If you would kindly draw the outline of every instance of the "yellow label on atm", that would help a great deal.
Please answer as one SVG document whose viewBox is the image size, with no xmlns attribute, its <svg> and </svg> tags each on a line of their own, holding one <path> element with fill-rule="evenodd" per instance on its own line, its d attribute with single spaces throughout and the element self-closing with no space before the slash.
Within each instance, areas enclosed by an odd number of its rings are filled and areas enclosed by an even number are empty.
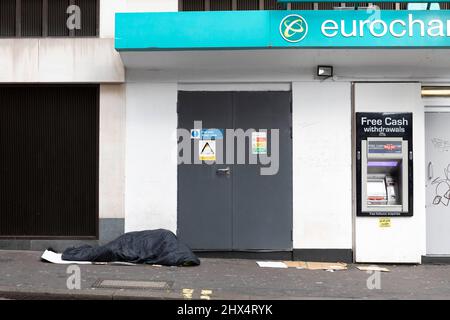
<svg viewBox="0 0 450 320">
<path fill-rule="evenodd" d="M 380 218 L 379 221 L 379 226 L 380 228 L 384 228 L 391 227 L 391 219 L 389 218 Z"/>
</svg>

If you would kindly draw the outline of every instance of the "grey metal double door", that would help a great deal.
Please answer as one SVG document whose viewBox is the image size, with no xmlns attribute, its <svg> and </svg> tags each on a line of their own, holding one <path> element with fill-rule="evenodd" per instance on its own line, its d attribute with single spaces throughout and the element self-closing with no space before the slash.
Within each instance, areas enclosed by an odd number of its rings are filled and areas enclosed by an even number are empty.
<svg viewBox="0 0 450 320">
<path fill-rule="evenodd" d="M 202 128 L 215 128 L 223 130 L 223 139 L 216 140 L 216 160 L 206 163 L 194 164 L 199 158 L 199 140 L 191 138 L 191 163 L 178 164 L 178 236 L 192 248 L 198 250 L 292 250 L 292 171 L 291 92 L 194 92 L 180 91 L 178 95 L 178 128 L 194 129 L 194 121 L 202 121 Z M 247 136 L 244 149 L 238 150 L 239 144 L 236 137 L 231 145 L 225 129 L 235 129 L 262 131 L 267 130 L 267 156 L 271 158 L 269 164 L 266 158 L 263 164 L 258 154 L 256 164 L 249 164 L 252 153 L 252 136 Z M 237 154 L 245 150 L 245 163 L 238 164 Z M 261 168 L 271 167 L 271 174 L 261 175 Z M 279 130 L 279 140 L 274 132 Z"/>
</svg>

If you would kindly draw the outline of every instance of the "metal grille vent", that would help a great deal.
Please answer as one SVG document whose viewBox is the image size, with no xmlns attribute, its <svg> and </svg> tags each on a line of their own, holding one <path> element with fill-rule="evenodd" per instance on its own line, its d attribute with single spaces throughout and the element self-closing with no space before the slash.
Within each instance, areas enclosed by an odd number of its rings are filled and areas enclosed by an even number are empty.
<svg viewBox="0 0 450 320">
<path fill-rule="evenodd" d="M 332 10 L 336 7 L 340 7 L 341 5 L 341 3 L 339 2 L 330 2 L 328 3 L 318 3 L 318 10 Z"/>
<path fill-rule="evenodd" d="M 98 163 L 99 89 L 97 85 L 62 86 L 52 85 L 5 85 L 0 88 L 0 237 L 96 237 L 98 220 Z"/>
<path fill-rule="evenodd" d="M 21 33 L 23 37 L 38 37 L 42 36 L 42 0 L 21 0 Z"/>
<path fill-rule="evenodd" d="M 15 35 L 15 10 L 16 12 L 15 0 L 1 0 L 0 3 L 0 37 L 11 37 Z"/>
<path fill-rule="evenodd" d="M 69 5 L 70 1 L 68 0 L 48 0 L 48 36 L 69 36 L 69 30 L 66 25 L 67 15 L 66 10 Z"/>
<path fill-rule="evenodd" d="M 212 0 L 210 3 L 210 10 L 213 11 L 228 11 L 232 10 L 232 0 Z"/>
<path fill-rule="evenodd" d="M 238 1 L 237 2 L 237 9 L 240 10 L 258 10 L 259 8 L 259 0 L 240 0 Z"/>
<path fill-rule="evenodd" d="M 291 5 L 291 9 L 294 10 L 313 10 L 314 8 L 314 4 L 312 3 L 292 3 Z"/>
<path fill-rule="evenodd" d="M 163 290 L 170 289 L 173 284 L 165 281 L 150 281 L 128 280 L 97 280 L 92 287 L 97 288 L 120 289 L 154 289 Z"/>
<path fill-rule="evenodd" d="M 181 5 L 182 6 L 181 10 L 184 11 L 205 11 L 205 3 L 204 1 L 194 0 L 182 0 Z"/>
<path fill-rule="evenodd" d="M 267 10 L 284 10 L 284 6 L 281 4 L 276 1 L 278 0 L 264 0 L 264 9 Z"/>
<path fill-rule="evenodd" d="M 81 29 L 75 30 L 75 36 L 85 37 L 89 36 L 93 36 L 97 34 L 97 18 L 98 14 L 97 10 L 98 6 L 97 1 L 89 0 L 74 0 L 74 4 L 80 7 L 82 14 L 81 25 Z"/>
</svg>

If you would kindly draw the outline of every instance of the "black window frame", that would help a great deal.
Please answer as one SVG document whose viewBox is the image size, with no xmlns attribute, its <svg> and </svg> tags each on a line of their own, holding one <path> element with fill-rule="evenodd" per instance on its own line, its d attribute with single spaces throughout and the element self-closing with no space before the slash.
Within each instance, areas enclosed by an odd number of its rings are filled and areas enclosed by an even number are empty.
<svg viewBox="0 0 450 320">
<path fill-rule="evenodd" d="M 15 35 L 11 35 L 5 36 L 0 35 L 0 39 L 25 38 L 98 38 L 99 34 L 100 8 L 100 0 L 91 0 L 95 2 L 96 12 L 95 31 L 95 35 L 82 35 L 76 34 L 76 30 L 69 30 L 68 35 L 49 35 L 48 32 L 49 19 L 48 18 L 48 0 L 42 0 L 41 20 L 42 20 L 41 30 L 41 34 L 36 36 L 23 36 L 22 31 L 22 0 L 15 0 Z M 76 0 L 69 0 L 69 5 L 76 5 Z"/>
<path fill-rule="evenodd" d="M 15 19 L 16 5 L 16 0 L 9 0 L 0 2 L 0 38 L 7 38 L 14 37 L 16 33 L 16 23 Z M 5 21 L 1 21 L 2 18 L 5 18 Z"/>
</svg>

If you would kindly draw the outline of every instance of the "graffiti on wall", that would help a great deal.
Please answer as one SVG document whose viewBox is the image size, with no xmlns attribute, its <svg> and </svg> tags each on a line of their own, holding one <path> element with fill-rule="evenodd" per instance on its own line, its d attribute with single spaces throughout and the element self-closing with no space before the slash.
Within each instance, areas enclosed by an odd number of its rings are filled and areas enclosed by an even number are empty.
<svg viewBox="0 0 450 320">
<path fill-rule="evenodd" d="M 448 164 L 446 168 L 443 169 L 444 175 L 443 177 L 438 177 L 432 181 L 431 185 L 435 186 L 435 194 L 433 200 L 433 205 L 441 205 L 448 206 L 450 202 L 450 164 Z"/>
</svg>

